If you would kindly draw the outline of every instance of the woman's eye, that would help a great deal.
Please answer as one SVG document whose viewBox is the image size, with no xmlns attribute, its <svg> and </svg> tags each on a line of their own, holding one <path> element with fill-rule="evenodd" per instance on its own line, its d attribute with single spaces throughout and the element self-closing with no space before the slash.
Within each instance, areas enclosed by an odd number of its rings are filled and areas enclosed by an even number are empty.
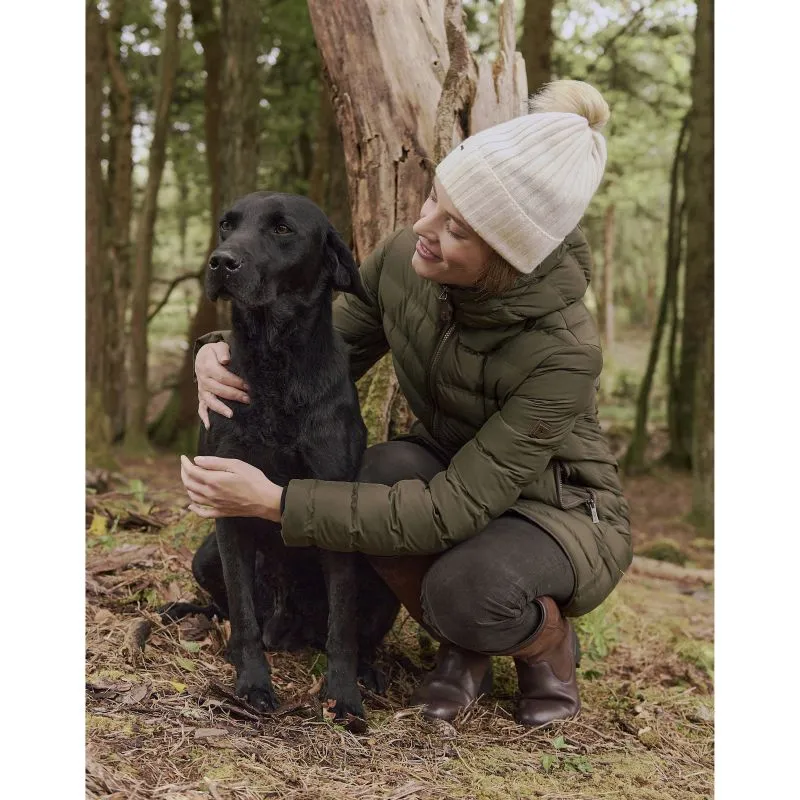
<svg viewBox="0 0 800 800">
<path fill-rule="evenodd" d="M 220 224 L 220 230 L 225 231 L 225 232 L 229 231 L 233 228 L 232 227 L 231 223 L 227 220 L 223 220 Z"/>
<path fill-rule="evenodd" d="M 275 232 L 278 234 L 286 234 L 291 233 L 291 229 L 287 225 L 283 224 L 278 224 L 275 228 Z"/>
</svg>

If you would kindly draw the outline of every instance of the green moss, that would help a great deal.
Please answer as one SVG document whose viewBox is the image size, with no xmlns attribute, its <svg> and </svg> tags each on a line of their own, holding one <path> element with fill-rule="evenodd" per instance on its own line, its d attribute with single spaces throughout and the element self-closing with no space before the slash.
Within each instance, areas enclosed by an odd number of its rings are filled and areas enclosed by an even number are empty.
<svg viewBox="0 0 800 800">
<path fill-rule="evenodd" d="M 679 544 L 673 540 L 668 538 L 655 540 L 639 551 L 641 555 L 652 559 L 671 563 L 683 566 L 687 560 L 687 556 L 681 549 Z"/>
</svg>

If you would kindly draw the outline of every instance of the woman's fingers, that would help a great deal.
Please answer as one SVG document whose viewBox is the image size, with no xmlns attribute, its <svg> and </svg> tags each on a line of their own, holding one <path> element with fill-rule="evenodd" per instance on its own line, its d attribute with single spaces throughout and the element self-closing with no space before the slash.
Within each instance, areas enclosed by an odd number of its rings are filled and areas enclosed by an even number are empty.
<svg viewBox="0 0 800 800">
<path fill-rule="evenodd" d="M 198 414 L 206 430 L 209 430 L 210 426 L 210 422 L 208 414 L 208 407 L 203 398 L 201 394 L 199 398 L 198 409 Z"/>
<path fill-rule="evenodd" d="M 213 378 L 208 378 L 199 383 L 202 390 L 209 392 L 218 397 L 225 399 L 232 400 L 244 403 L 249 403 L 249 397 L 245 392 L 229 385 L 224 384 Z"/>
<path fill-rule="evenodd" d="M 188 508 L 199 516 L 205 518 L 218 518 L 223 516 L 223 514 L 215 509 L 193 503 L 188 506 Z"/>
<path fill-rule="evenodd" d="M 210 409 L 225 417 L 230 418 L 233 416 L 233 411 L 215 395 L 213 393 L 205 391 L 200 391 L 200 400 Z"/>
<path fill-rule="evenodd" d="M 237 389 L 241 391 L 245 390 L 245 384 L 243 379 L 234 373 L 225 368 L 222 364 L 217 363 L 210 366 L 207 372 L 207 379 L 212 379 L 218 382 L 219 384 Z"/>
</svg>

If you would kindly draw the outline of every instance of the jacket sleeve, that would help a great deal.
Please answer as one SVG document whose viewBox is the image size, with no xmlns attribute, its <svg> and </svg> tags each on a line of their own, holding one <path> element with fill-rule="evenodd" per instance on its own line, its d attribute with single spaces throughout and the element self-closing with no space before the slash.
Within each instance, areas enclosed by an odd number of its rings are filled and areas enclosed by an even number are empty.
<svg viewBox="0 0 800 800">
<path fill-rule="evenodd" d="M 343 338 L 348 347 L 352 380 L 356 381 L 389 350 L 382 323 L 382 313 L 379 303 L 379 284 L 386 253 L 397 236 L 399 232 L 386 239 L 363 261 L 359 269 L 362 282 L 369 300 L 368 304 L 348 293 L 340 293 L 334 302 L 333 311 L 333 321 L 335 329 Z"/>
<path fill-rule="evenodd" d="M 375 484 L 297 480 L 288 482 L 282 519 L 283 538 L 288 546 L 315 545 L 329 550 L 358 551 L 373 555 L 426 554 L 441 552 L 481 531 L 489 521 L 507 511 L 517 500 L 523 488 L 545 470 L 551 458 L 593 398 L 594 383 L 603 363 L 599 348 L 582 345 L 563 346 L 548 356 L 494 415 L 490 417 L 473 438 L 457 452 L 447 469 L 436 475 L 428 484 L 418 480 L 404 480 L 391 487 Z"/>
</svg>

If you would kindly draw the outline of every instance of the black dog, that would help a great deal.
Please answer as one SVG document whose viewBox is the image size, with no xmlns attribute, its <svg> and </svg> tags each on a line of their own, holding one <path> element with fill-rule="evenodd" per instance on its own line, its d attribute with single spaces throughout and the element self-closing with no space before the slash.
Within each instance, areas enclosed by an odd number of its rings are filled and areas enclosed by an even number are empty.
<svg viewBox="0 0 800 800">
<path fill-rule="evenodd" d="M 232 303 L 231 369 L 248 383 L 251 404 L 234 403 L 231 420 L 212 412 L 210 430 L 201 428 L 199 454 L 239 459 L 260 468 L 273 482 L 284 487 L 291 478 L 355 481 L 366 444 L 366 434 L 344 344 L 332 326 L 332 297 L 335 289 L 365 297 L 354 258 L 320 209 L 309 200 L 294 195 L 260 192 L 239 199 L 220 221 L 220 244 L 209 260 L 206 283 L 208 298 L 229 297 Z M 193 573 L 232 625 L 228 654 L 237 671 L 236 692 L 264 711 L 278 706 L 263 650 L 292 650 L 305 647 L 324 648 L 327 654 L 327 694 L 339 719 L 364 715 L 357 679 L 360 675 L 371 688 L 380 689 L 372 663 L 375 650 L 392 624 L 399 608 L 397 601 L 363 556 L 304 548 L 286 548 L 282 542 L 279 525 L 255 518 L 221 518 L 194 558 Z"/>
</svg>

